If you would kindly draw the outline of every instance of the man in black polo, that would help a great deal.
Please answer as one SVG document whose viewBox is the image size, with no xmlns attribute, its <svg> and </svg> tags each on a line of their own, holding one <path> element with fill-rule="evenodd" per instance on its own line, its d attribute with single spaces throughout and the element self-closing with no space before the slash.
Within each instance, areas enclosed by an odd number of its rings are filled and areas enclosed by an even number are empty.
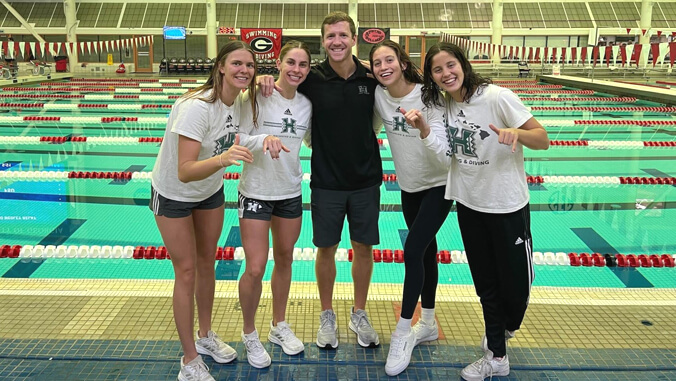
<svg viewBox="0 0 676 381">
<path fill-rule="evenodd" d="M 335 348 L 338 344 L 336 332 L 336 318 L 331 305 L 336 274 L 335 253 L 341 238 L 345 217 L 347 216 L 352 247 L 354 251 L 352 270 L 354 289 L 354 302 L 349 327 L 356 332 L 359 344 L 364 347 L 379 345 L 378 335 L 369 322 L 365 308 L 373 267 L 372 246 L 379 244 L 378 220 L 380 204 L 380 187 L 382 180 L 382 167 L 377 137 L 373 129 L 374 96 L 377 83 L 375 79 L 367 77 L 367 71 L 352 54 L 351 50 L 356 43 L 356 28 L 353 20 L 344 12 L 332 12 L 322 22 L 322 43 L 329 58 L 313 69 L 298 90 L 311 100 L 313 107 L 312 129 L 311 196 L 313 231 L 313 242 L 318 247 L 315 270 L 322 308 L 317 340 L 318 347 Z"/>
<path fill-rule="evenodd" d="M 356 43 L 356 28 L 353 20 L 343 12 L 332 12 L 324 19 L 321 30 L 322 42 L 328 57 L 326 61 L 312 69 L 307 78 L 299 87 L 299 91 L 309 98 L 313 106 L 311 143 L 312 147 L 311 170 L 311 202 L 313 229 L 313 242 L 317 246 L 316 275 L 322 309 L 316 343 L 321 348 L 336 348 L 338 344 L 336 318 L 332 304 L 333 290 L 336 276 L 335 255 L 341 236 L 346 215 L 353 250 L 352 275 L 354 287 L 354 301 L 349 326 L 357 335 L 358 343 L 365 348 L 379 345 L 379 339 L 369 320 L 365 309 L 373 267 L 372 247 L 379 243 L 378 221 L 380 204 L 380 187 L 382 180 L 382 167 L 377 139 L 373 126 L 374 100 L 376 80 L 368 77 L 366 70 L 350 52 Z M 271 94 L 273 85 L 272 77 L 260 76 L 258 81 L 264 94 Z"/>
</svg>

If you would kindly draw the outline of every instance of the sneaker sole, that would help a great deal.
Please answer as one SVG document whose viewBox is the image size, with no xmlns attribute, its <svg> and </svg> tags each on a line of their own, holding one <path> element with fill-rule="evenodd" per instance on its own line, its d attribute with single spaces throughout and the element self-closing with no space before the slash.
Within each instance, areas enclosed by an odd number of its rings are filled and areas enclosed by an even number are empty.
<svg viewBox="0 0 676 381">
<path fill-rule="evenodd" d="M 334 343 L 326 343 L 324 344 L 320 343 L 318 339 L 317 338 L 316 344 L 319 348 L 328 350 L 332 350 L 337 348 L 338 346 L 338 340 L 337 337 Z"/>
<path fill-rule="evenodd" d="M 374 342 L 366 343 L 362 341 L 358 333 L 356 328 L 352 322 L 350 322 L 349 327 L 357 336 L 358 342 L 361 347 L 366 348 L 374 348 L 378 346 L 379 346 L 379 339 L 378 337 L 376 342 Z"/>
<path fill-rule="evenodd" d="M 297 351 L 293 351 L 284 346 L 281 340 L 280 340 L 276 337 L 272 335 L 268 335 L 268 341 L 272 343 L 280 346 L 285 354 L 291 356 L 296 355 L 304 351 L 304 347 L 301 349 Z"/>
<path fill-rule="evenodd" d="M 214 361 L 218 363 L 223 364 L 229 363 L 233 361 L 237 358 L 237 354 L 235 351 L 231 358 L 217 356 L 215 355 L 210 351 L 202 347 L 200 347 L 196 346 L 196 350 L 198 354 L 210 356 Z"/>
<path fill-rule="evenodd" d="M 409 361 L 404 364 L 398 366 L 391 369 L 388 369 L 386 365 L 385 370 L 385 371 L 387 375 L 392 377 L 396 376 L 405 371 L 408 367 L 410 363 L 410 358 L 409 356 Z"/>
<path fill-rule="evenodd" d="M 419 339 L 416 339 L 415 346 L 419 345 L 421 343 L 425 342 L 434 341 L 438 339 L 439 335 L 438 330 L 434 333 Z"/>
<path fill-rule="evenodd" d="M 250 365 L 255 368 L 259 369 L 263 369 L 269 367 L 271 364 L 271 359 L 268 359 L 267 363 L 265 364 L 257 364 L 251 361 L 251 360 L 247 355 L 247 360 Z"/>
<path fill-rule="evenodd" d="M 477 378 L 468 377 L 461 371 L 460 375 L 463 380 L 470 381 L 484 381 L 488 376 L 485 378 L 475 377 Z M 508 369 L 507 372 L 502 372 L 494 373 L 493 372 L 492 377 L 501 377 L 508 376 L 510 372 Z"/>
</svg>

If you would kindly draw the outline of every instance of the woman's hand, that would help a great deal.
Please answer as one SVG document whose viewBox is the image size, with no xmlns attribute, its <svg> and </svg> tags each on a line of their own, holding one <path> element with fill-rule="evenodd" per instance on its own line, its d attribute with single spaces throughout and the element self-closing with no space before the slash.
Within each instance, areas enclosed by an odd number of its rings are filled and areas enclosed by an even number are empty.
<svg viewBox="0 0 676 381">
<path fill-rule="evenodd" d="M 515 128 L 508 128 L 500 129 L 492 124 L 488 124 L 491 130 L 498 134 L 499 144 L 512 145 L 512 154 L 516 151 L 517 144 L 519 139 L 519 129 Z"/>
<path fill-rule="evenodd" d="M 239 134 L 237 134 L 234 143 L 228 150 L 224 152 L 219 155 L 219 162 L 222 167 L 226 167 L 232 165 L 241 166 L 240 160 L 249 163 L 253 163 L 253 156 L 249 149 L 243 146 L 239 145 Z"/>
<path fill-rule="evenodd" d="M 265 155 L 269 151 L 272 159 L 278 159 L 281 151 L 290 152 L 290 151 L 282 142 L 279 138 L 271 135 L 269 135 L 264 139 L 263 146 L 263 151 Z"/>
<path fill-rule="evenodd" d="M 430 134 L 430 129 L 423 116 L 421 111 L 414 109 L 407 111 L 400 107 L 399 111 L 403 114 L 406 121 L 410 126 L 420 131 L 420 138 L 424 139 Z"/>
</svg>

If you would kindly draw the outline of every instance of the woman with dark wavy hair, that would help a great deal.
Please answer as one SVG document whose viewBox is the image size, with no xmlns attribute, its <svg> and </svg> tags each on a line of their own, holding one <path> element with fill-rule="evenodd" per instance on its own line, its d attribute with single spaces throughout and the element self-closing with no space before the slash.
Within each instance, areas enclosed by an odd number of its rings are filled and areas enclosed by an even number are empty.
<svg viewBox="0 0 676 381">
<path fill-rule="evenodd" d="M 214 68 L 205 84 L 188 92 L 176 101 L 168 118 L 165 135 L 153 169 L 150 206 L 165 245 L 170 254 L 175 276 L 173 299 L 174 318 L 183 353 L 178 381 L 214 380 L 199 354 L 210 355 L 217 363 L 229 363 L 237 357 L 236 351 L 221 340 L 211 328 L 215 283 L 215 255 L 223 224 L 224 212 L 223 174 L 225 167 L 253 161 L 252 152 L 239 144 L 240 113 L 244 107 L 250 107 L 256 116 L 256 103 L 253 96 L 248 104 L 242 100 L 242 89 L 255 89 L 256 64 L 251 46 L 241 41 L 233 41 L 224 45 L 217 57 Z M 196 300 L 199 326 L 194 333 L 194 306 Z"/>
<path fill-rule="evenodd" d="M 421 342 L 438 339 L 438 328 L 434 316 L 435 298 L 438 276 L 436 256 L 437 250 L 436 234 L 448 215 L 452 202 L 443 197 L 450 160 L 446 154 L 449 150 L 443 120 L 443 107 L 433 105 L 427 108 L 421 100 L 422 75 L 398 43 L 388 40 L 373 46 L 369 56 L 372 72 L 380 84 L 375 91 L 375 110 L 385 127 L 401 191 L 402 212 L 409 231 L 404 247 L 405 274 L 401 313 L 391 340 L 385 370 L 388 375 L 393 376 L 403 372 L 409 364 L 413 347 Z M 415 326 L 411 328 L 411 322 L 419 297 L 422 303 L 422 317 Z"/>
<path fill-rule="evenodd" d="M 524 171 L 523 146 L 533 149 L 546 149 L 550 146 L 547 133 L 514 93 L 508 89 L 497 86 L 474 72 L 463 50 L 455 45 L 443 42 L 430 48 L 425 58 L 424 71 L 425 88 L 423 98 L 429 104 L 445 104 L 449 144 L 454 155 L 448 177 L 445 197 L 456 201 L 459 225 L 472 277 L 483 308 L 485 335 L 481 343 L 485 356 L 462 369 L 461 376 L 466 380 L 471 381 L 509 374 L 509 361 L 506 352 L 506 340 L 514 336 L 522 323 L 528 304 L 533 275 L 529 203 L 529 194 Z"/>
</svg>

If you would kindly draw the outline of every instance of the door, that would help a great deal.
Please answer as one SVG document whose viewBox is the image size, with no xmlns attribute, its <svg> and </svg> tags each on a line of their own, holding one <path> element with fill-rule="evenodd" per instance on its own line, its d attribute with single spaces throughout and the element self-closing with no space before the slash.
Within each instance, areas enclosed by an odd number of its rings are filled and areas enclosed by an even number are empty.
<svg viewBox="0 0 676 381">
<path fill-rule="evenodd" d="M 412 62 L 418 66 L 422 71 L 426 52 L 430 47 L 439 42 L 439 37 L 431 36 L 426 36 L 423 35 L 419 36 L 407 36 L 406 41 L 405 50 L 409 56 Z"/>
<path fill-rule="evenodd" d="M 134 56 L 135 72 L 144 72 L 148 73 L 153 72 L 153 45 L 151 40 L 144 46 L 136 45 L 134 49 Z"/>
</svg>

